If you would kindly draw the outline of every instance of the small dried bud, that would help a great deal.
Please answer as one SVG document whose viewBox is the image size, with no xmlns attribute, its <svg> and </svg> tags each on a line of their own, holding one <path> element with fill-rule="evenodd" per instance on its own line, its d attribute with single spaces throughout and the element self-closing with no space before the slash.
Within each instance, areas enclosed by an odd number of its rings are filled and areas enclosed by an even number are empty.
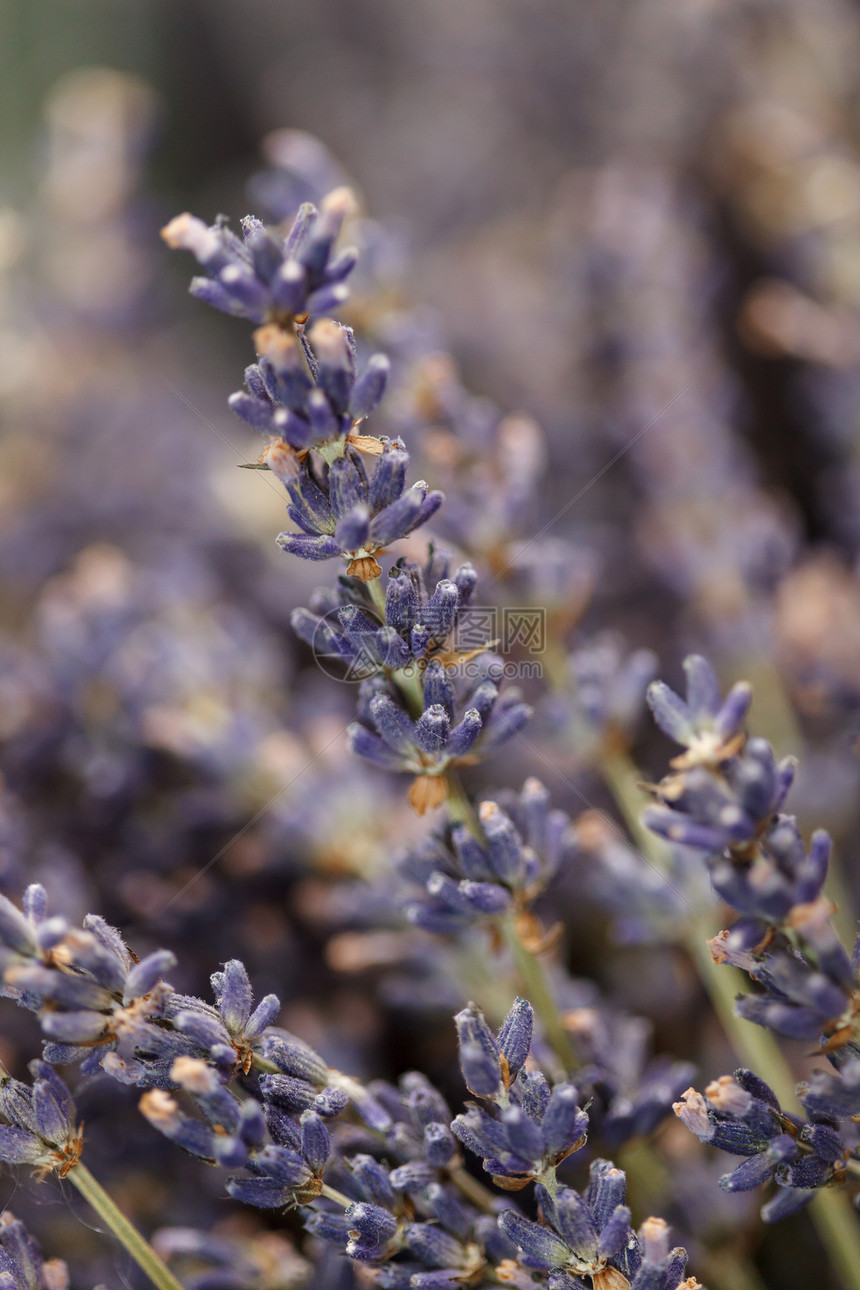
<svg viewBox="0 0 860 1290">
<path fill-rule="evenodd" d="M 409 802 L 418 815 L 424 815 L 426 811 L 441 806 L 446 801 L 448 794 L 448 787 L 446 779 L 442 776 L 434 776 L 422 775 L 415 778 L 409 790 Z"/>
</svg>

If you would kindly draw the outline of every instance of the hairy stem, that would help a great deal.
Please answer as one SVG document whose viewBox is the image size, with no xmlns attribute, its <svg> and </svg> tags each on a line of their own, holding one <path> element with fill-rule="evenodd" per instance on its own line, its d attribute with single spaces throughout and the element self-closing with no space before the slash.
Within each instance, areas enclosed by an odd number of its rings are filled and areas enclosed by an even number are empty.
<svg viewBox="0 0 860 1290">
<path fill-rule="evenodd" d="M 78 1162 L 70 1171 L 67 1177 L 84 1197 L 154 1285 L 161 1290 L 182 1290 L 181 1284 L 154 1250 L 119 1209 L 108 1194 L 83 1164 Z"/>
</svg>

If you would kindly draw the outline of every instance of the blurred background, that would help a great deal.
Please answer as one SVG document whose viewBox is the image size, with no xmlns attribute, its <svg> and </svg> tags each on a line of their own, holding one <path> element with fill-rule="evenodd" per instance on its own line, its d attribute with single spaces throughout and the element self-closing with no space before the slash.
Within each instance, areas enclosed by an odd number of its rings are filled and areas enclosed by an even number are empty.
<svg viewBox="0 0 860 1290">
<path fill-rule="evenodd" d="M 139 953 L 166 942 L 181 954 L 179 988 L 203 991 L 209 972 L 232 954 L 245 958 L 259 994 L 276 989 L 290 1024 L 345 1069 L 389 1077 L 415 1063 L 454 1091 L 450 1012 L 462 999 L 461 968 L 400 930 L 385 902 L 355 898 L 354 881 L 385 874 L 392 852 L 420 832 L 398 785 L 352 764 L 342 743 L 353 695 L 321 674 L 291 636 L 288 616 L 326 576 L 276 550 L 284 503 L 267 474 L 236 471 L 260 449 L 225 405 L 252 353 L 246 324 L 206 310 L 185 294 L 190 265 L 164 249 L 157 231 L 177 211 L 279 220 L 342 181 L 358 190 L 363 269 L 345 319 L 394 357 L 394 383 L 377 432 L 405 434 L 425 476 L 454 499 L 440 537 L 477 560 L 501 602 L 547 607 L 559 658 L 549 700 L 536 689 L 538 766 L 523 745 L 483 772 L 490 787 L 539 774 L 569 811 L 605 801 L 585 750 L 559 738 L 566 650 L 593 642 L 654 650 L 670 682 L 689 648 L 710 654 L 724 679 L 756 682 L 755 728 L 804 760 L 794 810 L 833 831 L 855 901 L 860 700 L 860 77 L 860 10 L 844 0 L 393 0 L 0 0 L 0 745 L 0 888 L 14 897 L 37 876 L 66 915 L 96 909 L 125 929 Z M 583 905 L 577 877 L 564 896 L 573 945 L 568 965 L 652 1020 L 658 1050 L 696 1060 L 707 1077 L 731 1062 L 671 941 L 603 952 L 613 932 L 599 902 Z M 105 1176 L 145 1224 L 210 1222 L 220 1183 L 154 1137 L 114 1085 L 80 1103 Z M 805 1221 L 763 1234 L 752 1203 L 715 1190 L 721 1166 L 679 1141 L 665 1148 L 687 1180 L 685 1202 L 663 1198 L 665 1216 L 715 1250 L 731 1231 L 771 1286 L 806 1288 L 818 1257 Z M 24 1181 L 12 1202 L 66 1258 L 80 1252 L 81 1285 L 133 1275 L 101 1248 L 62 1191 Z M 15 1069 L 38 1049 L 35 1029 L 13 1012 L 0 1029 L 4 1061 Z M 667 747 L 642 724 L 629 734 L 646 777 L 658 776 Z M 236 1214 L 219 1220 L 244 1239 L 258 1219 Z"/>
</svg>

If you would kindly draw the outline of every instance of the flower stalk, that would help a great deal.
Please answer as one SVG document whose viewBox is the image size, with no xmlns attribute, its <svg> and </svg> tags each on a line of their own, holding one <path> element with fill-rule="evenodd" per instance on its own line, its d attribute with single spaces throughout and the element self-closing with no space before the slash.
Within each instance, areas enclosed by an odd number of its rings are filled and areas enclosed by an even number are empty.
<svg viewBox="0 0 860 1290">
<path fill-rule="evenodd" d="M 68 1178 L 95 1211 L 153 1284 L 160 1290 L 183 1290 L 181 1284 L 152 1247 L 137 1230 L 85 1165 L 79 1163 L 67 1173 Z"/>
</svg>

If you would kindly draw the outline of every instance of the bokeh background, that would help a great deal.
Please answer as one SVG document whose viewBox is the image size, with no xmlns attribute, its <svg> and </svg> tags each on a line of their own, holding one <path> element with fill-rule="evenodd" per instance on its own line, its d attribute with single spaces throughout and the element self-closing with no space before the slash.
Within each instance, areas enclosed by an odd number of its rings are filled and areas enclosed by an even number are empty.
<svg viewBox="0 0 860 1290">
<path fill-rule="evenodd" d="M 690 647 L 711 654 L 724 678 L 756 682 L 756 728 L 804 759 L 795 810 L 832 831 L 856 900 L 860 714 L 860 439 L 860 11 L 848 0 L 248 0 L 0 0 L 0 737 L 3 765 L 0 885 L 12 897 L 37 876 L 68 915 L 97 909 L 124 928 L 140 953 L 166 942 L 181 954 L 179 987 L 196 991 L 225 957 L 243 956 L 260 992 L 278 991 L 288 1023 L 346 1069 L 391 1076 L 415 1063 L 453 1090 L 451 1012 L 462 999 L 461 965 L 409 937 L 353 883 L 384 874 L 393 849 L 420 831 L 397 787 L 351 764 L 342 743 L 351 700 L 290 637 L 289 614 L 321 579 L 275 549 L 284 507 L 266 475 L 235 470 L 259 450 L 225 404 L 251 354 L 246 327 L 186 297 L 187 265 L 164 249 L 157 231 L 175 211 L 280 219 L 304 197 L 346 179 L 360 192 L 365 270 L 347 318 L 395 355 L 389 432 L 425 425 L 424 475 L 470 494 L 469 453 L 498 462 L 509 501 L 469 532 L 506 603 L 545 606 L 564 649 L 613 632 L 655 652 L 669 681 Z M 672 943 L 611 950 L 608 919 L 576 874 L 565 891 L 572 967 L 654 1022 L 657 1049 L 695 1060 L 707 1076 L 731 1062 Z M 145 1225 L 218 1222 L 250 1240 L 255 1221 L 228 1210 L 213 1179 L 154 1138 L 114 1086 L 80 1098 L 103 1174 Z M 715 1191 L 718 1164 L 667 1138 L 667 1158 L 687 1170 L 685 1207 L 667 1189 L 669 1214 L 719 1278 L 716 1250 L 730 1237 L 753 1256 L 765 1286 L 824 1287 L 814 1235 L 804 1221 L 763 1234 L 751 1203 Z M 7 1178 L 1 1196 L 73 1264 L 81 1285 L 134 1278 L 125 1261 L 103 1248 L 63 1189 Z M 488 783 L 516 784 L 537 772 L 569 810 L 608 805 L 581 749 L 558 741 L 558 693 L 538 710 L 539 766 L 524 746 L 484 773 Z M 8 1005 L 1 1031 L 4 1061 L 16 1070 L 38 1048 L 35 1030 Z M 642 722 L 635 751 L 645 775 L 658 776 L 666 750 Z M 301 1281 L 284 1263 L 271 1286 Z"/>
</svg>

